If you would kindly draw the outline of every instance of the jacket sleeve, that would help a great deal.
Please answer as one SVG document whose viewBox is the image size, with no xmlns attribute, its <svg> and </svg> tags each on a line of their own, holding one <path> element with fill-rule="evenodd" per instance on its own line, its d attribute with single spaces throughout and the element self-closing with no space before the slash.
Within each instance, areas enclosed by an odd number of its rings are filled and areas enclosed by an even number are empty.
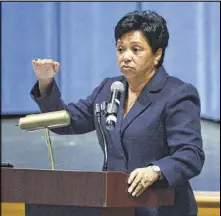
<svg viewBox="0 0 221 216">
<path fill-rule="evenodd" d="M 205 160 L 205 155 L 202 146 L 201 128 L 200 121 L 200 101 L 198 93 L 195 87 L 189 84 L 182 85 L 170 99 L 166 107 L 165 126 L 167 139 L 169 150 L 170 155 L 152 163 L 159 166 L 166 181 L 169 187 L 174 187 L 178 185 L 182 184 L 186 182 L 190 179 L 200 174 Z"/>
<path fill-rule="evenodd" d="M 107 81 L 108 79 L 107 77 L 98 87 L 94 89 L 93 93 L 85 99 L 80 99 L 77 103 L 73 103 L 65 104 L 61 98 L 61 94 L 59 89 L 55 81 L 53 81 L 46 91 L 44 95 L 41 96 L 40 94 L 38 82 L 35 84 L 30 93 L 32 98 L 38 105 L 42 113 L 63 110 L 65 110 L 69 112 L 71 119 L 71 123 L 69 126 L 53 129 L 50 130 L 57 134 L 69 135 L 70 134 L 81 134 L 89 132 L 95 130 L 94 115 L 94 102 L 97 96 Z"/>
</svg>

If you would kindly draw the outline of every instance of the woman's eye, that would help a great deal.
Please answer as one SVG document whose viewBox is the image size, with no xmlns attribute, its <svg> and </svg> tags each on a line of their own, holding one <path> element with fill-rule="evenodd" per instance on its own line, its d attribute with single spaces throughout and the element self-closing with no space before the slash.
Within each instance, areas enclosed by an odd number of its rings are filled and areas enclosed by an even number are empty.
<svg viewBox="0 0 221 216">
<path fill-rule="evenodd" d="M 123 52 L 123 48 L 122 47 L 118 47 L 117 50 L 119 52 Z"/>
<path fill-rule="evenodd" d="M 136 52 L 138 52 L 142 50 L 139 48 L 134 48 L 133 51 Z"/>
</svg>

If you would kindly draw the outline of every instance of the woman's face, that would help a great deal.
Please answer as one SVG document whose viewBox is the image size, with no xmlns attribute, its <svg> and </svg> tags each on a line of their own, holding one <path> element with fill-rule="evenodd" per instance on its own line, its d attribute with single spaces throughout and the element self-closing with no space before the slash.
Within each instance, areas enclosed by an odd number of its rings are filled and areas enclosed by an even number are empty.
<svg viewBox="0 0 221 216">
<path fill-rule="evenodd" d="M 132 80 L 137 79 L 139 80 L 143 78 L 153 71 L 158 60 L 160 59 L 161 55 L 161 53 L 159 57 L 159 52 L 154 53 L 153 55 L 151 47 L 148 44 L 145 37 L 142 32 L 138 31 L 132 31 L 134 32 L 129 32 L 124 34 L 117 42 L 117 60 L 120 70 L 128 80 Z"/>
</svg>

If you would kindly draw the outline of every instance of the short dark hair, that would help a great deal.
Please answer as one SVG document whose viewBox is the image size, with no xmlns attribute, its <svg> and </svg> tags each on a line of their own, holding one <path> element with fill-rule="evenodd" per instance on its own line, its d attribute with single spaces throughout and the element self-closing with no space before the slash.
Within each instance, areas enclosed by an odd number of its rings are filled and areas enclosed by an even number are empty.
<svg viewBox="0 0 221 216">
<path fill-rule="evenodd" d="M 166 47 L 168 46 L 169 34 L 167 27 L 167 25 L 165 19 L 154 11 L 148 11 L 143 11 L 139 12 L 137 11 L 131 12 L 125 15 L 117 24 L 115 28 L 115 39 L 116 43 L 119 38 L 120 38 L 126 33 L 133 31 L 141 31 L 147 39 L 147 43 L 149 44 L 151 48 L 153 53 L 154 53 L 160 48 L 162 48 L 162 55 L 157 67 L 161 66 L 164 60 L 164 56 Z"/>
</svg>

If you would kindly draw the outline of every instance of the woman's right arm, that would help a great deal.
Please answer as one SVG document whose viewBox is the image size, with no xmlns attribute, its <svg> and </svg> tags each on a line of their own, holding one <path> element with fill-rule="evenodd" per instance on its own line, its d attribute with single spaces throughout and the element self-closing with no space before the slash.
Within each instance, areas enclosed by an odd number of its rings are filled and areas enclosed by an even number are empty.
<svg viewBox="0 0 221 216">
<path fill-rule="evenodd" d="M 37 77 L 38 81 L 34 86 L 31 91 L 31 95 L 33 99 L 39 107 L 42 113 L 63 110 L 67 110 L 71 117 L 71 125 L 64 127 L 50 130 L 58 134 L 81 134 L 89 132 L 95 130 L 94 115 L 93 105 L 96 98 L 98 94 L 106 82 L 106 78 L 93 92 L 93 93 L 84 100 L 80 100 L 76 103 L 70 103 L 66 105 L 61 98 L 61 94 L 59 89 L 54 79 L 54 77 L 58 70 L 58 67 L 56 71 L 54 65 L 57 62 L 46 61 L 40 60 L 36 65 L 36 61 L 33 65 L 34 70 Z M 52 62 L 52 64 L 47 64 Z"/>
</svg>

